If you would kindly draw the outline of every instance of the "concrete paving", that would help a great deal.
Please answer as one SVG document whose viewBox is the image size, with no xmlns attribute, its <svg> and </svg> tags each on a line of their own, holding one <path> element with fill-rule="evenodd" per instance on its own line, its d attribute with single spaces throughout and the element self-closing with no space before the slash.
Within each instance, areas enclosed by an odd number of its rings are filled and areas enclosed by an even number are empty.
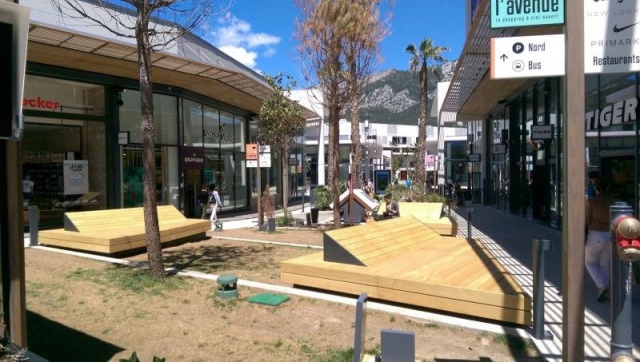
<svg viewBox="0 0 640 362">
<path fill-rule="evenodd" d="M 535 329 L 525 331 L 548 361 L 562 361 L 562 327 L 563 321 L 562 310 L 563 306 L 562 285 L 562 232 L 534 221 L 502 211 L 490 206 L 468 203 L 464 206 L 453 209 L 452 215 L 459 224 L 458 237 L 467 237 L 468 229 L 467 219 L 471 208 L 471 237 L 479 240 L 486 245 L 529 294 L 533 296 L 533 239 L 550 240 L 553 249 L 545 252 L 545 293 L 544 338 L 535 338 Z M 597 290 L 585 269 L 584 288 L 585 326 L 585 361 L 598 361 L 609 360 L 610 355 L 611 321 L 611 302 L 596 302 Z M 632 338 L 635 358 L 640 360 L 640 286 L 634 285 L 632 289 Z M 225 228 L 257 226 L 257 214 L 250 214 L 222 219 Z M 301 205 L 295 205 L 289 208 L 294 218 L 306 219 L 305 213 L 309 211 L 309 205 L 305 204 L 304 212 Z M 331 210 L 319 212 L 319 223 L 332 224 L 334 215 Z M 468 326 L 468 322 L 458 318 L 448 321 Z M 497 330 L 483 325 L 474 326 L 484 330 Z M 502 331 L 513 335 L 513 330 L 506 330 Z"/>
</svg>

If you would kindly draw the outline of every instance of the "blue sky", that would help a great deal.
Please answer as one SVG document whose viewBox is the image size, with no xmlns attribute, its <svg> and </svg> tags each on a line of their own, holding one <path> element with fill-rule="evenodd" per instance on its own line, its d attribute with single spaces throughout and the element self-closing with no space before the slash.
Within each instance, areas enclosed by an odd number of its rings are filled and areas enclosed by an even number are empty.
<svg viewBox="0 0 640 362">
<path fill-rule="evenodd" d="M 297 43 L 293 36 L 295 18 L 299 15 L 292 0 L 233 0 L 228 11 L 215 17 L 208 32 L 202 34 L 203 38 L 255 71 L 272 75 L 283 72 L 301 80 L 299 67 L 297 63 L 295 50 Z M 458 59 L 464 45 L 465 31 L 465 0 L 394 0 L 395 4 L 389 8 L 385 0 L 385 8 L 392 13 L 391 32 L 381 43 L 381 53 L 383 61 L 376 71 L 394 69 L 408 70 L 409 54 L 403 50 L 411 43 L 418 45 L 424 37 L 433 39 L 435 45 L 447 47 L 452 50 L 443 53 L 444 59 L 453 60 Z M 298 87 L 305 87 L 299 82 Z"/>
</svg>

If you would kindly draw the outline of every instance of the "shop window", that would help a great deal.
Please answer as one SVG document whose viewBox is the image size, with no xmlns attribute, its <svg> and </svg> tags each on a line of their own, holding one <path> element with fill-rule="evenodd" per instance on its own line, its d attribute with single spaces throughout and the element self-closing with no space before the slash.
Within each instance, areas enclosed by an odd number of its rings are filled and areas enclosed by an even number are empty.
<svg viewBox="0 0 640 362">
<path fill-rule="evenodd" d="M 176 97 L 158 94 L 153 95 L 154 108 L 155 144 L 178 145 L 178 132 L 177 101 Z M 120 131 L 129 131 L 130 143 L 135 143 L 142 144 L 143 140 L 142 134 L 140 110 L 140 92 L 136 90 L 124 90 L 121 95 L 123 104 L 119 107 L 120 114 Z"/>
<path fill-rule="evenodd" d="M 184 110 L 183 114 L 184 122 L 183 126 L 184 138 L 184 145 L 195 146 L 202 146 L 203 140 L 203 111 L 202 104 L 187 100 L 184 100 L 183 104 Z"/>
<path fill-rule="evenodd" d="M 179 200 L 178 161 L 178 154 L 177 147 L 165 147 L 156 147 L 155 159 L 156 202 L 161 205 L 166 205 L 171 204 L 179 208 Z M 132 145 L 123 147 L 121 152 L 122 174 L 122 203 L 124 207 L 141 207 L 143 204 L 143 182 L 144 178 L 143 163 L 143 152 L 141 146 Z"/>
<path fill-rule="evenodd" d="M 99 85 L 44 77 L 31 75 L 27 75 L 25 79 L 23 98 L 23 106 L 24 110 L 55 112 L 70 114 L 77 114 L 97 116 L 105 116 L 105 91 L 103 86 Z"/>
</svg>

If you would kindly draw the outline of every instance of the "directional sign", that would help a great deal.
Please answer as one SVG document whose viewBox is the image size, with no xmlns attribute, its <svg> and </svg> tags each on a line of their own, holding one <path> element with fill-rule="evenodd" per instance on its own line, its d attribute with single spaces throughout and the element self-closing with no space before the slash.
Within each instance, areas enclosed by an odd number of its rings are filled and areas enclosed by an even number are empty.
<svg viewBox="0 0 640 362">
<path fill-rule="evenodd" d="M 491 38 L 491 79 L 502 79 L 559 76 L 564 75 L 565 69 L 565 43 L 563 34 L 548 35 L 519 37 Z"/>
</svg>

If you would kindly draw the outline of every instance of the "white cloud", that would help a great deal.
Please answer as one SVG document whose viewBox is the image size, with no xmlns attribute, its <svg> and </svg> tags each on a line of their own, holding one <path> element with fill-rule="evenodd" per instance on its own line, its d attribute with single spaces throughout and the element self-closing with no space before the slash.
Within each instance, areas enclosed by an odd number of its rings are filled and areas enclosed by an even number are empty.
<svg viewBox="0 0 640 362">
<path fill-rule="evenodd" d="M 263 33 L 254 33 L 251 29 L 251 24 L 232 15 L 228 15 L 219 21 L 219 28 L 212 30 L 206 37 L 211 43 L 232 57 L 250 68 L 255 69 L 257 63 L 258 53 L 260 50 L 263 56 L 268 57 L 274 55 L 277 50 L 273 47 L 281 42 L 281 38 L 274 35 Z"/>
<path fill-rule="evenodd" d="M 222 46 L 218 48 L 225 53 L 238 61 L 244 65 L 253 69 L 255 69 L 257 63 L 256 59 L 258 55 L 256 52 L 246 50 L 246 49 L 241 47 L 227 46 Z"/>
</svg>

